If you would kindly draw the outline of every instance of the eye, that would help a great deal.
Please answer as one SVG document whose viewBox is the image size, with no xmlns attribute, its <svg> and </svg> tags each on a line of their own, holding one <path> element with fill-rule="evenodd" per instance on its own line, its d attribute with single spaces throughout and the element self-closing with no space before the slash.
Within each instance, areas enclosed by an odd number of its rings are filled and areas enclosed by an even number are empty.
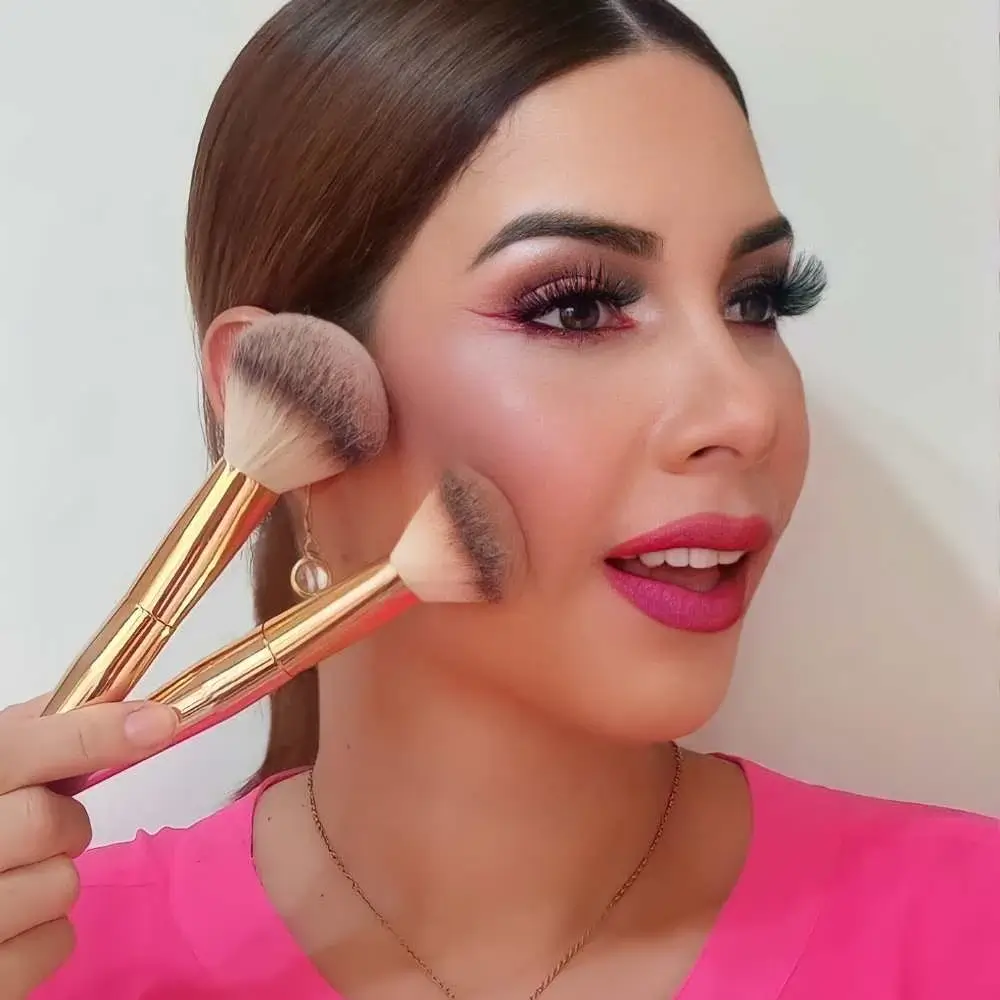
<svg viewBox="0 0 1000 1000">
<path fill-rule="evenodd" d="M 730 293 L 723 314 L 726 322 L 776 329 L 780 318 L 805 315 L 820 303 L 826 288 L 827 280 L 825 268 L 820 259 L 803 253 L 790 264 L 782 267 L 769 267 L 738 286 Z"/>
<path fill-rule="evenodd" d="M 729 322 L 761 326 L 771 326 L 777 322 L 779 312 L 775 297 L 768 288 L 758 288 L 754 289 L 746 289 L 729 303 L 724 311 L 724 319 Z"/>
<path fill-rule="evenodd" d="M 620 310 L 611 304 L 603 301 L 593 294 L 576 294 L 562 298 L 545 313 L 534 318 L 533 322 L 538 325 L 575 332 L 590 331 L 620 325 L 622 318 Z"/>
<path fill-rule="evenodd" d="M 538 335 L 580 340 L 598 337 L 605 333 L 628 329 L 633 323 L 626 310 L 641 299 L 644 293 L 643 289 L 631 276 L 611 274 L 603 265 L 585 265 L 551 276 L 543 283 L 527 289 L 515 297 L 508 315 L 521 326 Z"/>
</svg>

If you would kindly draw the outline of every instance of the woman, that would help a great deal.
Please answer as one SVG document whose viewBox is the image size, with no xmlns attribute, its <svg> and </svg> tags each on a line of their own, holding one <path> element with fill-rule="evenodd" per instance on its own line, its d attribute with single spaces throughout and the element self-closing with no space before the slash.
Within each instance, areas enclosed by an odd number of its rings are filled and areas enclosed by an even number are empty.
<svg viewBox="0 0 1000 1000">
<path fill-rule="evenodd" d="M 736 76 L 699 28 L 662 0 L 293 0 L 249 43 L 218 93 L 198 153 L 189 213 L 189 282 L 203 343 L 210 430 L 217 449 L 220 391 L 231 343 L 260 311 L 306 311 L 332 319 L 364 339 L 382 367 L 395 418 L 392 446 L 374 463 L 284 504 L 261 535 L 254 565 L 258 615 L 268 618 L 293 602 L 288 574 L 308 536 L 340 577 L 385 554 L 426 489 L 440 447 L 468 454 L 507 494 L 525 531 L 530 567 L 525 586 L 494 607 L 419 608 L 275 697 L 266 761 L 239 801 L 194 827 L 82 854 L 79 901 L 71 865 L 89 838 L 82 807 L 36 787 L 61 775 L 136 757 L 168 739 L 172 718 L 117 705 L 41 721 L 19 708 L 1 722 L 0 981 L 12 996 L 68 997 L 523 998 L 663 1000 L 994 997 L 1000 995 L 1000 841 L 995 820 L 862 798 L 793 782 L 746 761 L 678 752 L 674 743 L 709 719 L 727 690 L 744 612 L 797 501 L 807 459 L 807 422 L 798 372 L 775 330 L 780 317 L 807 312 L 821 297 L 822 267 L 792 254 L 792 230 L 767 188 Z M 70 910 L 78 941 L 72 957 L 65 915 Z"/>
</svg>

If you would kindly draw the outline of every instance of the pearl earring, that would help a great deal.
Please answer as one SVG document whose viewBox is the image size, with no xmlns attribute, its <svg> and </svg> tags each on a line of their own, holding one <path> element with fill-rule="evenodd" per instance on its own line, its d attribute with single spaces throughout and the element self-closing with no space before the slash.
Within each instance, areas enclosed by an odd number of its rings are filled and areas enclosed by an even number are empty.
<svg viewBox="0 0 1000 1000">
<path fill-rule="evenodd" d="M 310 486 L 306 492 L 304 519 L 304 535 L 301 556 L 292 568 L 290 575 L 290 584 L 295 593 L 303 599 L 314 596 L 329 588 L 332 582 L 332 574 L 329 567 L 320 555 L 312 534 L 312 491 Z"/>
</svg>

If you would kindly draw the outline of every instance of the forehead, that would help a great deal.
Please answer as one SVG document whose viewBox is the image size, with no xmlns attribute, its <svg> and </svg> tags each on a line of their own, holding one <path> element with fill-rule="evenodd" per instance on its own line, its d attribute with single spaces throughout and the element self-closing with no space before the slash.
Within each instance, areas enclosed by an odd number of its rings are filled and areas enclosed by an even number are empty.
<svg viewBox="0 0 1000 1000">
<path fill-rule="evenodd" d="M 672 227 L 714 222 L 729 235 L 773 211 L 773 203 L 748 122 L 735 99 L 718 75 L 685 55 L 654 49 L 591 64 L 544 85 L 522 99 L 460 177 L 429 223 L 447 227 L 453 239 L 483 240 L 511 218 L 526 212 L 556 207 L 582 210 L 665 233 Z"/>
</svg>

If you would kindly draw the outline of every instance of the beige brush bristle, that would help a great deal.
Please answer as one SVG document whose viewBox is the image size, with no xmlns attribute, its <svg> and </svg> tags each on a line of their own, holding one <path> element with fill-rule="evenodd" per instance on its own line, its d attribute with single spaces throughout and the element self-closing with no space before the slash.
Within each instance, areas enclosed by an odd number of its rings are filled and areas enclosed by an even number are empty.
<svg viewBox="0 0 1000 1000">
<path fill-rule="evenodd" d="M 507 595 L 525 567 L 523 535 L 508 501 L 494 484 L 478 474 L 464 468 L 450 470 L 443 475 L 436 490 L 428 496 L 411 521 L 389 559 L 409 589 L 425 603 L 498 602 Z"/>
<path fill-rule="evenodd" d="M 341 328 L 317 318 L 294 314 L 280 314 L 257 322 L 236 339 L 225 388 L 224 455 L 232 465 L 276 493 L 284 493 L 336 475 L 349 466 L 373 456 L 382 448 L 388 433 L 389 415 L 384 386 L 374 361 L 362 345 Z"/>
</svg>

